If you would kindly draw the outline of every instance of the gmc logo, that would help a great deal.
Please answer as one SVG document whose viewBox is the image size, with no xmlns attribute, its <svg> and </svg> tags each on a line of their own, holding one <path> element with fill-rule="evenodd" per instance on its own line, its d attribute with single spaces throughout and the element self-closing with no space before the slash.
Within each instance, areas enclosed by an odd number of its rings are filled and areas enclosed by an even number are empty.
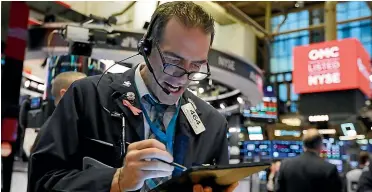
<svg viewBox="0 0 372 192">
<path fill-rule="evenodd" d="M 334 58 L 339 57 L 339 47 L 335 46 L 333 46 L 333 47 L 321 49 L 315 49 L 311 50 L 308 54 L 308 58 L 311 60 L 318 60 L 326 58 L 328 59 L 330 58 Z"/>
</svg>

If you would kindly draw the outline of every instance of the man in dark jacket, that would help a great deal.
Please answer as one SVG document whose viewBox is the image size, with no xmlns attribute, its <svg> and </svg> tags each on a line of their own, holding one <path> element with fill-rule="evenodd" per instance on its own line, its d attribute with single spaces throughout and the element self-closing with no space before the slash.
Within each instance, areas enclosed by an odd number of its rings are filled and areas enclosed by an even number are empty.
<svg viewBox="0 0 372 192">
<path fill-rule="evenodd" d="M 368 167 L 365 167 L 365 168 L 359 179 L 358 186 L 358 192 L 372 192 L 372 162 L 370 159 Z"/>
<path fill-rule="evenodd" d="M 52 83 L 52 88 L 51 93 L 54 98 L 54 102 L 55 106 L 57 106 L 63 96 L 74 81 L 87 77 L 84 73 L 76 72 L 73 71 L 69 72 L 65 72 L 58 74 L 55 78 Z M 41 136 L 37 135 L 34 142 L 31 147 L 30 151 L 33 152 L 35 147 L 35 143 L 36 143 L 39 141 L 40 137 Z"/>
<path fill-rule="evenodd" d="M 316 129 L 309 129 L 304 136 L 303 141 L 304 149 L 305 153 L 300 156 L 284 161 L 281 165 L 275 187 L 277 192 L 337 192 L 341 192 L 342 188 L 342 184 L 336 166 L 329 163 L 320 158 L 319 155 L 322 149 L 322 137 Z"/>
<path fill-rule="evenodd" d="M 173 166 L 153 159 L 160 159 L 167 162 L 175 162 L 190 168 L 193 164 L 228 164 L 227 123 L 224 117 L 214 108 L 185 89 L 192 80 L 202 80 L 210 74 L 207 58 L 214 35 L 214 21 L 202 8 L 191 2 L 169 2 L 160 5 L 155 12 L 146 35 L 139 45 L 139 50 L 146 62 L 122 74 L 112 74 L 101 77 L 90 77 L 74 82 L 65 94 L 51 117 L 45 124 L 40 133 L 40 138 L 31 157 L 28 192 L 60 191 L 99 192 L 148 191 L 177 173 Z M 84 167 L 83 163 L 88 157 L 100 162 L 100 166 Z M 210 187 L 195 185 L 193 191 L 213 191 Z M 236 185 L 232 185 L 226 191 L 232 191 Z"/>
</svg>

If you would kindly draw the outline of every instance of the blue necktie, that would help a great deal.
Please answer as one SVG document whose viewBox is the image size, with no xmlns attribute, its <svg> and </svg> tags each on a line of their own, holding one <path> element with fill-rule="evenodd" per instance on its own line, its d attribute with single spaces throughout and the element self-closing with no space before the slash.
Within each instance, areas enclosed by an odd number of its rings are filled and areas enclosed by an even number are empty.
<svg viewBox="0 0 372 192">
<path fill-rule="evenodd" d="M 158 126 L 163 132 L 167 131 L 165 130 L 165 126 L 163 123 L 163 119 L 164 113 L 167 108 L 167 105 L 161 104 L 160 104 L 156 101 L 149 95 L 145 95 L 144 98 L 152 107 L 155 107 L 155 115 L 153 119 L 151 119 L 152 123 Z M 141 188 L 141 192 L 146 192 L 151 190 L 153 186 L 152 185 L 153 185 L 157 186 L 166 181 L 169 180 L 169 177 L 161 177 L 159 178 L 155 178 L 146 180 L 143 187 Z M 157 139 L 155 134 L 151 132 L 149 138 L 152 139 Z M 162 143 L 165 145 L 166 145 L 166 143 Z"/>
</svg>

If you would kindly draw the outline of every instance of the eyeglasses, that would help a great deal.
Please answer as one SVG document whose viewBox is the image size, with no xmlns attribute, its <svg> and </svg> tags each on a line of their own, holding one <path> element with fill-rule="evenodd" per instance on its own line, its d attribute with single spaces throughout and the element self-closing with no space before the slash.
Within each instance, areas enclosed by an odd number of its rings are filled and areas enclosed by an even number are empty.
<svg viewBox="0 0 372 192">
<path fill-rule="evenodd" d="M 174 64 L 166 61 L 162 52 L 157 42 L 155 44 L 160 55 L 163 65 L 163 71 L 164 73 L 173 77 L 181 77 L 187 74 L 189 80 L 196 81 L 200 81 L 210 76 L 210 71 L 208 62 L 196 66 L 196 68 L 199 68 L 198 71 L 190 71 L 190 72 L 185 69 L 178 64 Z"/>
</svg>

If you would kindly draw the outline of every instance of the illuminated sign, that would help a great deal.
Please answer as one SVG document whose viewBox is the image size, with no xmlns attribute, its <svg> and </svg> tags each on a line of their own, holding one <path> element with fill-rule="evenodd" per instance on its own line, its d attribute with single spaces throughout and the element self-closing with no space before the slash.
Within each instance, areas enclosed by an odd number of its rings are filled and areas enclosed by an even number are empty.
<svg viewBox="0 0 372 192">
<path fill-rule="evenodd" d="M 353 136 L 357 135 L 356 132 L 355 127 L 353 123 L 343 123 L 345 124 L 341 124 L 341 128 L 344 135 L 347 136 Z"/>
<path fill-rule="evenodd" d="M 301 131 L 289 130 L 275 130 L 274 133 L 275 136 L 287 136 L 300 137 L 301 135 Z"/>
<path fill-rule="evenodd" d="M 369 75 L 371 71 L 369 64 L 370 57 L 358 40 L 350 38 L 339 41 L 331 41 L 296 47 L 294 49 L 294 68 L 293 73 L 294 89 L 297 94 L 333 91 L 355 89 L 360 89 L 365 95 L 370 96 L 371 93 Z"/>
</svg>

